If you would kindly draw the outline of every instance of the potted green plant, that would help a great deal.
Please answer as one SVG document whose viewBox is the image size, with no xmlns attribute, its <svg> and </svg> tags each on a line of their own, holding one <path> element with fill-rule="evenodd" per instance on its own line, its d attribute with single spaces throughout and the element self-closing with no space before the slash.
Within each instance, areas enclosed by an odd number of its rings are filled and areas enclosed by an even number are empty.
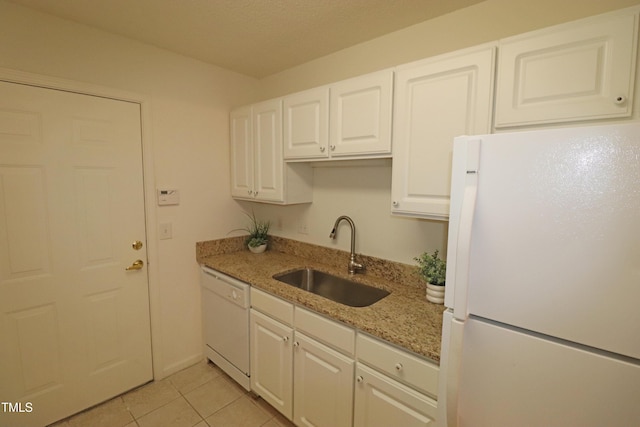
<svg viewBox="0 0 640 427">
<path fill-rule="evenodd" d="M 248 232 L 246 243 L 250 251 L 254 253 L 261 253 L 266 250 L 268 241 L 268 233 L 270 226 L 270 221 L 262 221 L 257 219 L 254 212 L 250 215 L 245 212 L 251 223 L 245 228 L 231 230 L 235 232 L 240 230 Z"/>
<path fill-rule="evenodd" d="M 432 255 L 426 252 L 419 257 L 413 259 L 418 262 L 419 269 L 418 267 L 419 274 L 427 281 L 427 299 L 428 301 L 441 304 L 444 303 L 444 291 L 446 276 L 446 262 L 439 257 L 439 251 L 435 250 Z"/>
</svg>

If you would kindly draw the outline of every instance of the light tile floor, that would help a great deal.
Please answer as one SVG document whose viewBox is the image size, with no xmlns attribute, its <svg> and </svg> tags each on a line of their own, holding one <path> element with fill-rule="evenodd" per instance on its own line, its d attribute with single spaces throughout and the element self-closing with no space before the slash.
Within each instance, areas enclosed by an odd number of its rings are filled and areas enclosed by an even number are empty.
<svg viewBox="0 0 640 427">
<path fill-rule="evenodd" d="M 50 427 L 281 427 L 290 427 L 295 426 L 260 398 L 256 398 L 237 384 L 212 363 L 204 361 L 162 380 L 152 382 L 52 425 Z"/>
</svg>

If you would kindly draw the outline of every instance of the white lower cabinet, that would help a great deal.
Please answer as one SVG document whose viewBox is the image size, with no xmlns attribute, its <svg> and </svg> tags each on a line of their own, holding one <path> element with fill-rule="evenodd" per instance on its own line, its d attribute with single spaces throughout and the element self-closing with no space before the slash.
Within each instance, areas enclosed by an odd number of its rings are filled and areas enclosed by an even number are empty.
<svg viewBox="0 0 640 427">
<path fill-rule="evenodd" d="M 371 336 L 359 332 L 356 342 L 357 356 L 354 420 L 355 427 L 387 426 L 431 426 L 436 422 L 437 402 L 433 399 L 437 396 L 439 367 L 434 364 Z"/>
<path fill-rule="evenodd" d="M 387 427 L 392 426 L 415 427 L 430 426 L 434 425 L 437 407 L 436 402 L 424 395 L 360 363 L 357 363 L 356 376 L 354 423 L 354 427 Z"/>
<path fill-rule="evenodd" d="M 354 360 L 296 331 L 294 342 L 294 421 L 297 426 L 304 426 L 348 427 L 352 425 L 353 403 Z"/>
<path fill-rule="evenodd" d="M 355 338 L 345 338 L 345 334 L 355 335 L 355 331 L 323 317 L 297 307 L 295 311 L 303 326 L 313 333 L 317 331 L 323 343 L 290 326 L 293 316 L 293 305 L 263 292 L 252 288 L 252 304 L 250 328 L 251 342 L 251 389 L 298 426 L 331 427 L 348 427 L 352 425 L 353 403 L 354 359 L 330 347 L 333 334 L 338 338 L 336 348 L 344 347 L 350 341 L 355 343 Z"/>
<path fill-rule="evenodd" d="M 251 359 L 251 390 L 259 395 L 267 402 L 288 418 L 292 420 L 292 402 L 293 392 L 292 372 L 293 358 L 292 347 L 293 329 L 257 311 L 252 309 L 250 317 L 250 331 L 251 339 L 250 343 Z"/>
<path fill-rule="evenodd" d="M 347 326 L 253 288 L 251 292 L 252 305 L 250 326 L 251 344 L 251 389 L 298 426 L 321 427 L 430 426 L 435 422 L 438 367 L 419 357 Z"/>
</svg>

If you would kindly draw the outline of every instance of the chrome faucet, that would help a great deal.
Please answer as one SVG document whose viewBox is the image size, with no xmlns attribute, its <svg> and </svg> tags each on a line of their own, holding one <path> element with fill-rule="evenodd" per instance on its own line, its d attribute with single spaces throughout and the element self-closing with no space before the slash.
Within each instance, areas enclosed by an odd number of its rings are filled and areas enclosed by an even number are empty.
<svg viewBox="0 0 640 427">
<path fill-rule="evenodd" d="M 348 270 L 349 274 L 355 274 L 359 271 L 363 271 L 365 269 L 364 265 L 360 264 L 355 261 L 355 238 L 356 232 L 355 225 L 353 221 L 349 216 L 342 216 L 338 217 L 330 234 L 330 239 L 335 239 L 339 223 L 343 220 L 347 221 L 350 226 L 351 230 L 351 244 L 350 259 L 348 265 Z"/>
</svg>

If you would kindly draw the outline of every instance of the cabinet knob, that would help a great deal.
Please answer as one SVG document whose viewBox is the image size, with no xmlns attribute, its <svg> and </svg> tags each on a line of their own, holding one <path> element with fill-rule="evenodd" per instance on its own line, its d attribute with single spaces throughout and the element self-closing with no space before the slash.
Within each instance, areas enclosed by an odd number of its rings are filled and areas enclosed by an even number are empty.
<svg viewBox="0 0 640 427">
<path fill-rule="evenodd" d="M 399 202 L 395 201 L 392 201 L 392 205 L 393 207 L 397 207 L 399 206 Z"/>
<path fill-rule="evenodd" d="M 356 380 L 358 383 L 362 383 L 364 380 L 364 378 L 360 375 L 356 377 Z"/>
<path fill-rule="evenodd" d="M 285 343 L 289 341 L 289 337 L 287 336 L 283 336 L 282 338 Z"/>
<path fill-rule="evenodd" d="M 326 149 L 326 147 L 322 146 L 320 147 L 320 151 L 324 153 Z"/>
<path fill-rule="evenodd" d="M 247 193 L 248 191 L 248 195 L 252 195 L 252 190 L 248 190 Z"/>
<path fill-rule="evenodd" d="M 401 370 L 402 372 L 403 367 L 404 366 L 400 363 L 397 363 L 395 366 L 396 371 L 400 372 Z"/>
<path fill-rule="evenodd" d="M 335 145 L 331 145 L 330 147 L 331 151 L 335 151 L 336 146 Z"/>
<path fill-rule="evenodd" d="M 626 101 L 626 97 L 622 95 L 618 95 L 614 100 L 614 103 L 618 105 L 621 105 L 625 103 Z"/>
<path fill-rule="evenodd" d="M 298 346 L 299 348 L 299 342 L 295 341 L 293 344 L 293 346 L 297 348 Z"/>
</svg>

